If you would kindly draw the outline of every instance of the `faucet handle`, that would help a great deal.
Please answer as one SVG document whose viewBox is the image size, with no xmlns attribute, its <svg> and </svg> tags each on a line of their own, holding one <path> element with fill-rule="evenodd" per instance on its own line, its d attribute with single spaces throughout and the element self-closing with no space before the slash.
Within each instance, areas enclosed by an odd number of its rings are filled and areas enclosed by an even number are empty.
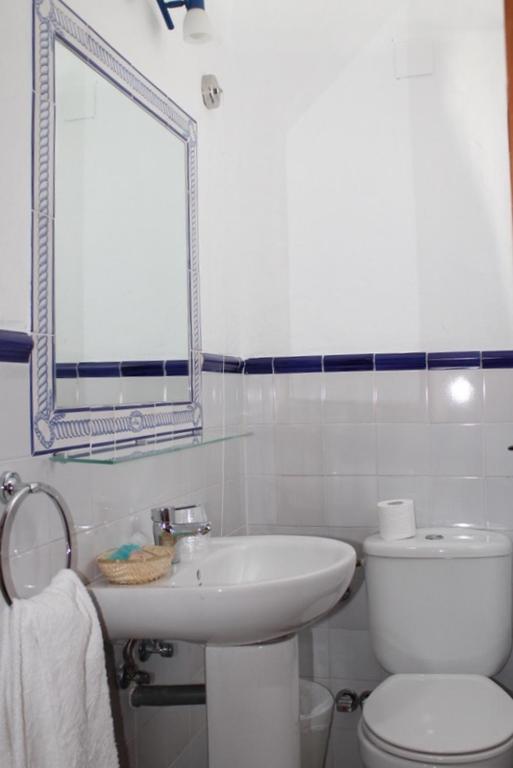
<svg viewBox="0 0 513 768">
<path fill-rule="evenodd" d="M 171 506 L 162 506 L 153 508 L 152 507 L 151 514 L 151 518 L 153 522 L 160 523 L 170 523 L 174 521 L 173 513 L 175 508 Z"/>
<path fill-rule="evenodd" d="M 207 522 L 207 518 L 204 506 L 194 504 L 184 506 L 171 508 L 172 510 L 172 522 L 176 524 L 205 523 Z"/>
</svg>

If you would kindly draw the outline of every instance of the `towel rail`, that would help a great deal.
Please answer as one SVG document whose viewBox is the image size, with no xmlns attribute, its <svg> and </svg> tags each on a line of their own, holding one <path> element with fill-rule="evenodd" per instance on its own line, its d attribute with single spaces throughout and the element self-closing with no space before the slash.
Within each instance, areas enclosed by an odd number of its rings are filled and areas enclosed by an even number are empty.
<svg viewBox="0 0 513 768">
<path fill-rule="evenodd" d="M 51 499 L 59 513 L 65 533 L 66 555 L 66 568 L 71 568 L 72 560 L 72 529 L 71 518 L 68 506 L 59 492 L 49 485 L 40 482 L 32 483 L 23 483 L 19 475 L 15 472 L 5 472 L 0 479 L 0 498 L 6 505 L 0 520 L 0 590 L 7 604 L 11 607 L 13 598 L 10 593 L 15 591 L 12 586 L 10 592 L 4 568 L 8 558 L 8 548 L 9 536 L 16 513 L 19 508 L 27 497 L 32 494 L 43 493 Z"/>
</svg>

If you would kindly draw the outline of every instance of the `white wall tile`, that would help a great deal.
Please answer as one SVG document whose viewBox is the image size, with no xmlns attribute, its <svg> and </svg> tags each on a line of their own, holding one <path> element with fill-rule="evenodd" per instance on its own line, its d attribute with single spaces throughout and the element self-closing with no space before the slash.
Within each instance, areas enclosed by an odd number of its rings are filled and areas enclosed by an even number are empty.
<svg viewBox="0 0 513 768">
<path fill-rule="evenodd" d="M 484 421 L 489 422 L 513 422 L 513 370 L 509 369 L 503 370 L 486 370 L 483 372 L 484 378 Z"/>
<path fill-rule="evenodd" d="M 374 424 L 337 424 L 337 425 L 323 425 L 323 469 L 325 474 L 356 475 L 371 475 L 376 473 L 376 430 Z"/>
<path fill-rule="evenodd" d="M 18 458 L 29 456 L 31 452 L 30 397 L 29 365 L 24 364 L 0 363 L 0 422 L 2 426 L 0 433 L 0 460 Z"/>
<path fill-rule="evenodd" d="M 212 536 L 218 536 L 222 534 L 223 514 L 223 489 L 222 484 L 218 484 L 210 486 L 202 491 L 199 495 L 198 502 L 204 504 L 208 520 L 212 523 Z"/>
<path fill-rule="evenodd" d="M 137 768 L 168 768 L 172 762 L 176 760 L 187 744 L 191 737 L 190 722 L 190 714 L 187 707 L 168 707 L 158 709 L 150 719 L 144 723 L 143 727 L 138 726 L 136 743 L 137 749 Z"/>
<path fill-rule="evenodd" d="M 245 456 L 245 444 L 253 438 L 251 437 L 245 437 L 245 438 L 229 440 L 221 444 L 223 463 L 223 472 L 225 480 L 237 480 L 244 474 Z"/>
<path fill-rule="evenodd" d="M 378 475 L 427 475 L 430 471 L 429 431 L 428 425 L 418 424 L 377 424 L 377 453 Z"/>
<path fill-rule="evenodd" d="M 246 478 L 247 500 L 247 508 L 248 520 L 251 525 L 260 524 L 272 524 L 277 522 L 277 478 L 273 476 L 256 477 L 250 476 Z"/>
<path fill-rule="evenodd" d="M 45 471 L 46 482 L 58 489 L 68 504 L 73 522 L 75 531 L 89 530 L 96 523 L 92 514 L 91 479 L 92 473 L 90 464 L 62 464 L 45 459 Z"/>
<path fill-rule="evenodd" d="M 430 513 L 423 517 L 423 524 L 427 526 L 462 524 L 484 527 L 486 523 L 484 500 L 484 481 L 480 478 L 444 478 L 432 478 L 430 492 Z"/>
<path fill-rule="evenodd" d="M 156 403 L 165 401 L 165 384 L 166 380 L 164 376 L 160 377 L 153 376 L 141 377 L 135 377 L 127 376 L 120 379 L 121 402 L 125 405 L 131 404 L 148 403 Z M 85 397 L 84 405 L 92 405 L 87 402 L 88 391 L 92 390 L 92 396 L 96 399 L 102 399 L 95 385 L 91 385 L 90 380 L 85 379 L 79 382 L 79 398 Z M 118 380 L 114 379 L 111 384 L 116 390 L 119 384 Z M 99 404 L 105 405 L 105 402 Z"/>
<path fill-rule="evenodd" d="M 208 768 L 208 742 L 206 729 L 203 729 L 194 737 L 170 768 Z"/>
<path fill-rule="evenodd" d="M 486 523 L 487 527 L 510 530 L 513 529 L 513 477 L 489 477 L 485 479 L 485 485 Z"/>
<path fill-rule="evenodd" d="M 9 560 L 8 565 L 15 593 L 13 596 L 17 596 L 21 598 L 28 598 L 40 592 L 49 584 L 55 574 L 62 568 L 65 561 L 63 554 L 63 549 L 59 542 L 52 542 L 43 546 L 31 550 Z"/>
<path fill-rule="evenodd" d="M 349 678 L 354 677 L 364 680 L 375 681 L 384 679 L 387 674 L 379 664 L 371 648 L 369 632 L 362 630 L 331 629 L 330 634 L 331 677 L 340 678 Z"/>
<path fill-rule="evenodd" d="M 79 392 L 78 379 L 57 379 L 55 382 L 56 401 L 61 408 L 75 408 L 79 407 Z"/>
<path fill-rule="evenodd" d="M 431 429 L 431 442 L 432 474 L 442 476 L 483 476 L 483 454 L 482 431 L 481 425 L 439 424 L 432 424 Z"/>
<path fill-rule="evenodd" d="M 273 375 L 246 375 L 243 377 L 244 395 L 244 413 L 247 424 L 272 424 L 274 420 L 274 394 Z"/>
<path fill-rule="evenodd" d="M 223 519 L 222 536 L 232 535 L 235 532 L 246 526 L 246 514 L 244 490 L 244 486 L 241 476 L 235 480 L 225 483 L 223 489 Z"/>
<path fill-rule="evenodd" d="M 330 673 L 330 652 L 329 648 L 330 634 L 328 628 L 321 628 L 315 625 L 300 632 L 298 636 L 299 664 L 299 673 L 301 677 L 316 678 L 328 678 Z"/>
<path fill-rule="evenodd" d="M 189 378 L 185 376 L 166 376 L 164 379 L 164 398 L 165 402 L 177 402 L 190 400 Z"/>
<path fill-rule="evenodd" d="M 376 373 L 376 420 L 383 423 L 390 422 L 402 423 L 415 422 L 426 422 L 428 418 L 427 397 L 427 376 L 425 371 L 387 371 Z"/>
<path fill-rule="evenodd" d="M 276 469 L 274 454 L 274 427 L 271 425 L 259 425 L 252 428 L 252 435 L 244 439 L 246 475 L 270 475 L 275 473 Z"/>
<path fill-rule="evenodd" d="M 322 435 L 320 425 L 292 425 L 288 426 L 279 424 L 275 428 L 275 441 L 274 446 L 276 470 L 277 474 L 288 474 L 299 475 L 322 474 Z"/>
<path fill-rule="evenodd" d="M 500 424 L 489 424 L 484 426 L 485 466 L 486 474 L 490 476 L 513 476 L 513 451 L 509 451 L 508 447 L 513 445 L 513 423 L 504 423 Z"/>
<path fill-rule="evenodd" d="M 231 428 L 242 424 L 243 418 L 243 376 L 236 374 L 225 374 L 223 378 L 224 382 L 224 420 L 226 427 Z"/>
<path fill-rule="evenodd" d="M 224 398 L 223 375 L 219 373 L 202 372 L 202 398 L 203 420 L 203 426 L 207 428 L 219 428 L 223 427 L 224 419 Z"/>
<path fill-rule="evenodd" d="M 224 462 L 226 472 L 230 476 L 234 473 L 240 471 L 241 460 L 240 453 L 243 449 L 242 445 L 242 441 L 236 440 L 234 444 L 233 452 L 223 453 L 223 444 L 219 443 L 204 446 L 198 451 L 195 449 L 184 457 L 184 460 L 188 459 L 194 466 L 201 461 L 203 467 L 203 476 L 205 488 L 218 483 L 222 475 Z"/>
<path fill-rule="evenodd" d="M 321 477 L 299 476 L 295 477 L 277 477 L 277 524 L 298 525 L 314 525 L 322 518 L 323 510 L 323 481 Z"/>
<path fill-rule="evenodd" d="M 275 416 L 277 424 L 288 423 L 321 423 L 321 408 L 323 388 L 323 379 L 321 374 L 315 373 L 304 373 L 302 374 L 282 374 L 274 376 Z"/>
<path fill-rule="evenodd" d="M 75 567 L 78 573 L 87 580 L 92 580 L 100 574 L 94 558 L 105 548 L 102 541 L 102 529 L 94 528 L 87 531 L 85 531 L 76 536 L 74 541 Z"/>
<path fill-rule="evenodd" d="M 324 478 L 324 520 L 326 524 L 336 526 L 371 526 L 377 524 L 377 478 L 373 476 L 333 476 Z"/>
<path fill-rule="evenodd" d="M 70 391 L 62 393 L 68 396 L 75 394 L 78 402 L 78 407 L 111 406 L 131 402 L 143 402 L 148 401 L 155 402 L 164 397 L 164 389 L 163 380 L 152 377 L 145 377 L 143 381 L 128 377 L 124 379 L 112 377 L 106 378 L 85 378 L 73 380 L 60 380 L 57 402 L 61 408 L 64 404 L 60 399 L 61 382 L 73 386 L 76 392 Z"/>
<path fill-rule="evenodd" d="M 448 371 L 430 371 L 428 375 L 429 389 L 429 407 L 431 421 L 437 423 L 478 423 L 482 420 L 483 402 L 483 375 L 481 370 L 452 370 Z"/>
<path fill-rule="evenodd" d="M 341 423 L 374 422 L 374 372 L 368 372 L 336 372 L 324 374 L 324 396 L 322 412 L 323 423 Z"/>
<path fill-rule="evenodd" d="M 330 629 L 368 630 L 368 608 L 367 593 L 365 583 L 362 577 L 362 583 L 357 587 L 349 600 L 339 603 L 335 610 L 330 613 L 328 621 Z"/>
</svg>

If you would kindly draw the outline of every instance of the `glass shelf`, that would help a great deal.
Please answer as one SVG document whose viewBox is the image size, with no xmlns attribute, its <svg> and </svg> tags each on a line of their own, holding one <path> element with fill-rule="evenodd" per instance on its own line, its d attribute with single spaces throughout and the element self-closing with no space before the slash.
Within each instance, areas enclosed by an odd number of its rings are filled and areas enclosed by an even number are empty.
<svg viewBox="0 0 513 768">
<path fill-rule="evenodd" d="M 234 440 L 250 436 L 252 432 L 248 431 L 225 435 L 218 433 L 202 433 L 160 442 L 148 440 L 133 443 L 120 447 L 110 447 L 92 451 L 80 450 L 55 453 L 51 456 L 51 460 L 58 463 L 77 463 L 107 465 L 113 465 L 182 451 Z"/>
</svg>

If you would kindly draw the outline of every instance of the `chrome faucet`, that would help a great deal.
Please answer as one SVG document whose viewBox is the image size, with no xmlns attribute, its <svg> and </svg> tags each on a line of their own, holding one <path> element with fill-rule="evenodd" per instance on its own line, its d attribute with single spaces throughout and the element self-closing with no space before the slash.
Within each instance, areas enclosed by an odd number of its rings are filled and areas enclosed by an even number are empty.
<svg viewBox="0 0 513 768">
<path fill-rule="evenodd" d="M 153 523 L 153 534 L 155 544 L 159 546 L 171 546 L 187 538 L 204 536 L 210 533 L 212 529 L 211 523 L 207 520 L 204 508 L 198 505 L 189 505 L 182 507 L 163 506 L 152 509 L 151 516 Z M 173 562 L 179 562 L 178 547 L 177 553 Z"/>
</svg>

